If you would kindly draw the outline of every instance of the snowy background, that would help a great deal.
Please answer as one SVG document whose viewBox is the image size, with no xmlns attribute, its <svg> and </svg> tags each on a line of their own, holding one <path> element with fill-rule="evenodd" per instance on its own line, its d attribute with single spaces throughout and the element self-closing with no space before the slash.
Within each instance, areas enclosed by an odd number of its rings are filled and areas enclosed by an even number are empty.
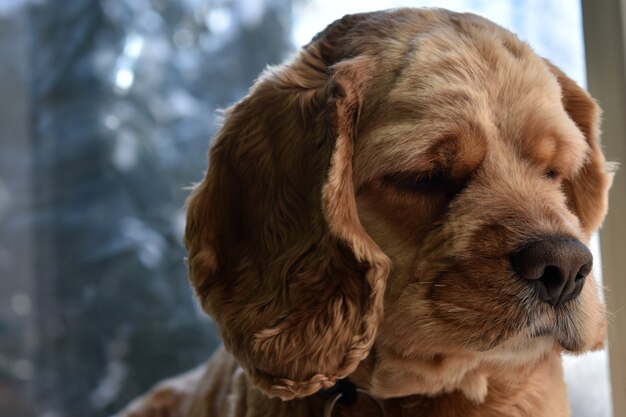
<svg viewBox="0 0 626 417">
<path fill-rule="evenodd" d="M 184 222 L 184 187 L 200 179 L 205 166 L 208 141 L 216 128 L 216 111 L 241 97 L 265 65 L 278 63 L 332 21 L 345 14 L 401 6 L 434 6 L 478 13 L 510 29 L 584 85 L 585 78 L 581 15 L 578 3 L 570 0 L 441 0 L 437 1 L 313 0 L 0 0 L 0 261 L 0 417 L 106 417 L 159 380 L 189 368 L 206 359 L 219 342 L 211 321 L 198 310 L 186 280 L 181 239 Z M 566 373 L 575 417 L 607 417 L 611 416 L 605 351 L 577 358 L 566 358 Z"/>
</svg>

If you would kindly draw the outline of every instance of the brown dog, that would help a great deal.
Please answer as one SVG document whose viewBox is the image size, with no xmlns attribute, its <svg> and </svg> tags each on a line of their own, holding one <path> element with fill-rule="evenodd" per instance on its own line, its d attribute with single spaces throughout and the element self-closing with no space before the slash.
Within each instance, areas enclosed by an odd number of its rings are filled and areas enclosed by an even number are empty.
<svg viewBox="0 0 626 417">
<path fill-rule="evenodd" d="M 604 217 L 611 178 L 598 143 L 598 107 L 586 92 L 508 31 L 478 16 L 435 9 L 401 9 L 392 11 L 347 16 L 329 26 L 288 63 L 266 70 L 247 96 L 229 110 L 211 151 L 208 174 L 189 199 L 186 235 L 191 279 L 204 308 L 218 323 L 227 351 L 218 352 L 205 368 L 162 384 L 130 406 L 122 415 L 208 417 L 235 416 L 309 417 L 334 416 L 381 416 L 376 400 L 390 416 L 516 416 L 553 417 L 569 415 L 560 357 L 561 351 L 582 352 L 603 346 L 606 319 L 591 272 L 592 257 L 586 245 Z M 361 389 L 354 404 L 330 407 L 335 394 L 326 391 L 342 378 Z"/>
</svg>

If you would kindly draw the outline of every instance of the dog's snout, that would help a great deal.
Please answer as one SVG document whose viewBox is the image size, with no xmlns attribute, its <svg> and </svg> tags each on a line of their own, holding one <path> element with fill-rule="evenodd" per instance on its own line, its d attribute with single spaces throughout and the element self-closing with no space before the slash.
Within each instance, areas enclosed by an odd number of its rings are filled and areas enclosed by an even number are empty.
<svg viewBox="0 0 626 417">
<path fill-rule="evenodd" d="M 573 238 L 548 238 L 525 245 L 511 257 L 513 269 L 523 279 L 537 287 L 539 297 L 555 307 L 578 296 L 582 290 L 585 278 L 591 271 L 593 259 L 591 252 L 582 242 Z"/>
</svg>

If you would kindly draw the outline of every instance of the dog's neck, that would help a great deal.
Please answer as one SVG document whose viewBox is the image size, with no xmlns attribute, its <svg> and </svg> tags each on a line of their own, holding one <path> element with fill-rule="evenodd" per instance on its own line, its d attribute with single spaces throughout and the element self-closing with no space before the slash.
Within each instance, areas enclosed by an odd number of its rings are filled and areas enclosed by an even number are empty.
<svg viewBox="0 0 626 417">
<path fill-rule="evenodd" d="M 565 385 L 563 379 L 560 353 L 555 350 L 546 354 L 531 366 L 527 365 L 515 367 L 496 367 L 484 368 L 481 375 L 472 381 L 467 375 L 459 384 L 459 389 L 444 390 L 427 395 L 420 394 L 402 395 L 392 398 L 380 399 L 387 411 L 386 416 L 418 417 L 457 416 L 469 417 L 521 416 L 546 417 L 569 415 Z M 374 417 L 380 414 L 370 399 L 361 395 L 354 405 L 337 407 L 332 416 L 358 416 Z M 376 360 L 372 357 L 365 360 L 349 378 L 354 384 L 375 395 L 376 388 L 372 382 Z M 396 384 L 398 393 L 409 392 L 415 387 L 405 387 L 399 386 L 405 382 L 401 378 L 389 382 L 388 387 Z M 541 387 L 546 387 L 550 380 L 551 393 L 544 392 Z M 440 385 L 440 381 L 432 381 L 431 386 Z"/>
<path fill-rule="evenodd" d="M 522 368 L 494 368 L 487 378 L 489 390 L 481 403 L 469 399 L 460 389 L 433 395 L 409 395 L 386 399 L 375 396 L 383 405 L 388 417 L 568 417 L 569 411 L 560 355 L 555 349 L 545 355 L 531 367 Z M 284 402 L 277 398 L 269 398 L 254 386 L 231 355 L 223 351 L 215 356 L 203 378 L 190 385 L 197 385 L 198 389 L 191 396 L 181 415 L 197 417 L 210 417 L 220 410 L 224 416 L 226 410 L 235 415 L 245 412 L 246 417 L 323 417 L 328 398 L 318 395 Z M 368 395 L 358 395 L 355 403 L 349 406 L 337 405 L 332 412 L 331 417 L 379 417 L 380 411 Z M 365 360 L 349 378 L 355 384 L 373 395 L 371 382 L 376 360 L 372 357 Z M 185 393 L 171 387 L 167 393 L 184 397 Z M 547 393 L 544 387 L 551 387 Z"/>
<path fill-rule="evenodd" d="M 530 376 L 536 366 L 550 355 L 559 356 L 560 349 L 551 336 L 528 339 L 518 337 L 512 338 L 494 348 L 483 351 L 472 351 L 457 349 L 443 348 L 439 351 L 415 351 L 411 354 L 401 353 L 391 347 L 382 345 L 374 346 L 370 355 L 364 360 L 350 377 L 352 381 L 376 397 L 385 399 L 421 395 L 432 398 L 459 391 L 472 403 L 480 404 L 484 402 L 493 383 L 512 386 Z"/>
</svg>

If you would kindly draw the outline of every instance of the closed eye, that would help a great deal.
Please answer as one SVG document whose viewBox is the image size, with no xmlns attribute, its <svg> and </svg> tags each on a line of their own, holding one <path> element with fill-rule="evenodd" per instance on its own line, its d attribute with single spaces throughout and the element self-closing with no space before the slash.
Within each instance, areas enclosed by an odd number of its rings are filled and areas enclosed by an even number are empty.
<svg viewBox="0 0 626 417">
<path fill-rule="evenodd" d="M 398 172 L 385 175 L 382 178 L 383 184 L 393 187 L 402 192 L 407 192 L 419 194 L 427 194 L 441 192 L 450 193 L 451 189 L 456 188 L 455 183 L 448 173 L 439 171 L 429 171 L 427 172 Z"/>
<path fill-rule="evenodd" d="M 544 175 L 546 177 L 551 180 L 553 180 L 555 181 L 560 179 L 561 177 L 560 173 L 558 171 L 551 169 L 547 171 L 546 171 Z"/>
</svg>

